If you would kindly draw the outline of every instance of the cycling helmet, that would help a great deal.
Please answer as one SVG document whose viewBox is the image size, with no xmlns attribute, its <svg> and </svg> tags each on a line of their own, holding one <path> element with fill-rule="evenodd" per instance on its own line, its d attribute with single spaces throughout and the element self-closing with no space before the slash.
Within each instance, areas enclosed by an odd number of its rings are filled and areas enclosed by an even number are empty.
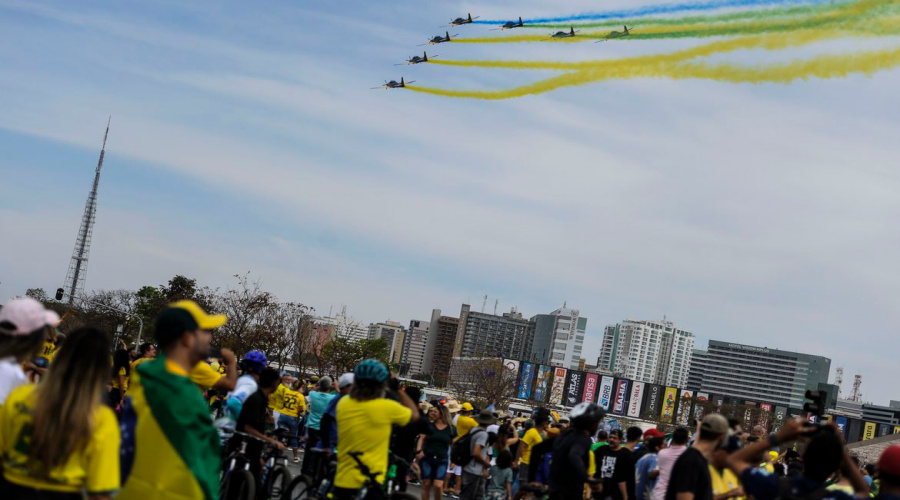
<svg viewBox="0 0 900 500">
<path fill-rule="evenodd" d="M 575 406 L 570 412 L 570 416 L 572 424 L 577 426 L 588 425 L 601 421 L 605 416 L 605 412 L 602 407 L 594 403 L 582 402 Z"/>
<path fill-rule="evenodd" d="M 356 381 L 365 380 L 371 380 L 380 383 L 386 381 L 389 376 L 389 372 L 386 366 L 382 362 L 375 359 L 366 359 L 357 364 L 354 370 L 354 377 Z"/>
<path fill-rule="evenodd" d="M 260 351 L 253 350 L 247 353 L 242 360 L 242 365 L 244 369 L 256 372 L 261 371 L 267 366 L 267 359 L 265 354 Z"/>
</svg>

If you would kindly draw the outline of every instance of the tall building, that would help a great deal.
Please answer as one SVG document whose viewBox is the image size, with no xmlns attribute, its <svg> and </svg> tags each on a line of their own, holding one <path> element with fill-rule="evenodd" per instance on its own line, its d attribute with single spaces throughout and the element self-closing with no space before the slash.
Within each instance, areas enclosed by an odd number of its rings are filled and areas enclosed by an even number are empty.
<svg viewBox="0 0 900 500">
<path fill-rule="evenodd" d="M 707 351 L 700 349 L 693 349 L 692 358 L 686 386 L 685 388 L 689 390 L 697 391 L 701 390 L 703 376 L 706 364 L 706 359 Z"/>
<path fill-rule="evenodd" d="M 501 357 L 519 359 L 528 359 L 532 352 L 532 343 L 534 336 L 535 324 L 514 310 L 501 316 L 473 311 L 468 304 L 462 304 L 453 357 Z"/>
<path fill-rule="evenodd" d="M 404 342 L 400 360 L 401 368 L 401 372 L 406 376 L 412 376 L 424 373 L 425 358 L 428 341 L 428 336 L 430 323 L 426 321 L 411 320 Z"/>
<path fill-rule="evenodd" d="M 328 316 L 318 317 L 314 319 L 315 324 L 332 327 L 332 336 L 335 338 L 343 338 L 352 341 L 358 341 L 368 338 L 368 329 L 362 323 L 343 314 L 339 316 Z"/>
<path fill-rule="evenodd" d="M 686 387 L 693 351 L 694 335 L 690 332 L 677 328 L 672 322 L 663 321 L 627 320 L 619 324 L 607 326 L 604 330 L 604 336 L 598 361 L 598 369 L 610 371 L 621 377 L 644 382 L 679 387 Z"/>
<path fill-rule="evenodd" d="M 572 369 L 579 369 L 585 334 L 587 318 L 580 317 L 578 310 L 571 309 L 564 306 L 549 314 L 537 315 L 531 318 L 531 322 L 534 323 L 534 333 L 530 358 L 540 363 Z"/>
<path fill-rule="evenodd" d="M 388 348 L 388 358 L 391 363 L 400 363 L 405 335 L 405 331 L 402 324 L 389 320 L 384 322 L 371 324 L 368 327 L 367 339 L 372 340 L 384 338 L 387 342 Z"/>
<path fill-rule="evenodd" d="M 700 390 L 759 402 L 765 402 L 801 409 L 805 400 L 804 395 L 806 390 L 818 390 L 827 389 L 831 360 L 825 357 L 720 341 L 710 340 L 706 354 L 702 356 L 691 366 L 692 374 L 690 378 L 695 381 L 700 380 Z"/>
<path fill-rule="evenodd" d="M 434 309 L 429 326 L 422 373 L 429 374 L 437 381 L 446 382 L 448 378 L 455 347 L 460 319 L 441 315 L 441 309 Z"/>
</svg>

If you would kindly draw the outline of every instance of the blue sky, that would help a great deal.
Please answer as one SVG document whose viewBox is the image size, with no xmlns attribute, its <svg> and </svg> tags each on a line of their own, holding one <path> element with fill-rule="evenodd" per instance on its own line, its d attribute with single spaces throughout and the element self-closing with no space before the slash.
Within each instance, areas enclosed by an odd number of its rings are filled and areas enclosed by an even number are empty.
<svg viewBox="0 0 900 500">
<path fill-rule="evenodd" d="M 828 355 L 849 374 L 863 373 L 865 398 L 881 403 L 900 398 L 894 383 L 898 341 L 898 207 L 896 71 L 787 85 L 734 85 L 703 81 L 638 80 L 602 83 L 509 101 L 451 100 L 408 92 L 369 90 L 386 79 L 404 77 L 429 85 L 487 90 L 536 80 L 547 73 L 430 66 L 396 67 L 450 19 L 468 12 L 490 18 L 530 17 L 636 5 L 635 1 L 494 2 L 487 6 L 464 2 L 266 2 L 57 2 L 0 0 L 0 167 L 7 189 L 0 203 L 0 225 L 8 241 L 0 295 L 4 300 L 34 285 L 53 290 L 63 281 L 108 114 L 113 116 L 87 284 L 89 288 L 133 288 L 183 273 L 212 286 L 228 286 L 231 275 L 248 271 L 282 299 L 306 302 L 324 313 L 343 304 L 361 321 L 427 319 L 433 307 L 455 315 L 464 300 L 479 308 L 484 294 L 528 315 L 551 311 L 566 302 L 589 318 L 587 357 L 595 358 L 603 325 L 627 318 L 657 319 L 665 316 L 701 337 Z M 681 40 L 614 44 L 446 45 L 428 49 L 444 58 L 582 59 L 657 52 L 695 43 Z M 453 30 L 463 36 L 487 32 L 488 26 L 466 26 Z M 744 62 L 771 55 L 734 54 Z"/>
</svg>

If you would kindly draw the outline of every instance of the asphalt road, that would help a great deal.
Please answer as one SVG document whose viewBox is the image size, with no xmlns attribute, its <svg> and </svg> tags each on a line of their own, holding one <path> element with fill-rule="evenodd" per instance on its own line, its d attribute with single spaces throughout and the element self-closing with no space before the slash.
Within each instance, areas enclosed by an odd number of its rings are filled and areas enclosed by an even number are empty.
<svg viewBox="0 0 900 500">
<path fill-rule="evenodd" d="M 414 485 L 409 485 L 407 492 L 418 497 L 422 496 L 421 495 L 421 487 Z M 291 462 L 288 467 L 293 477 L 300 474 L 300 464 L 294 464 Z M 449 500 L 449 497 L 444 497 L 446 498 Z M 302 461 L 302 455 L 301 458 Z"/>
</svg>

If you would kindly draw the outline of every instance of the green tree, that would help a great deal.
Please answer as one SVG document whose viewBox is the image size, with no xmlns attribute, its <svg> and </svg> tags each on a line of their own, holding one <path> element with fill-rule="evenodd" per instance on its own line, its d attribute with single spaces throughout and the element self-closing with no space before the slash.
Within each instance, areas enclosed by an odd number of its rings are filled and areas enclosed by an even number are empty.
<svg viewBox="0 0 900 500">
<path fill-rule="evenodd" d="M 367 339 L 352 341 L 342 337 L 336 337 L 325 344 L 322 349 L 320 370 L 320 374 L 329 375 L 337 377 L 344 373 L 353 371 L 354 367 L 362 360 L 371 358 L 378 359 L 386 363 L 389 353 L 387 341 L 382 338 L 371 340 Z"/>
<path fill-rule="evenodd" d="M 25 293 L 25 296 L 46 304 L 51 300 L 47 293 L 43 288 L 28 288 Z"/>
</svg>

